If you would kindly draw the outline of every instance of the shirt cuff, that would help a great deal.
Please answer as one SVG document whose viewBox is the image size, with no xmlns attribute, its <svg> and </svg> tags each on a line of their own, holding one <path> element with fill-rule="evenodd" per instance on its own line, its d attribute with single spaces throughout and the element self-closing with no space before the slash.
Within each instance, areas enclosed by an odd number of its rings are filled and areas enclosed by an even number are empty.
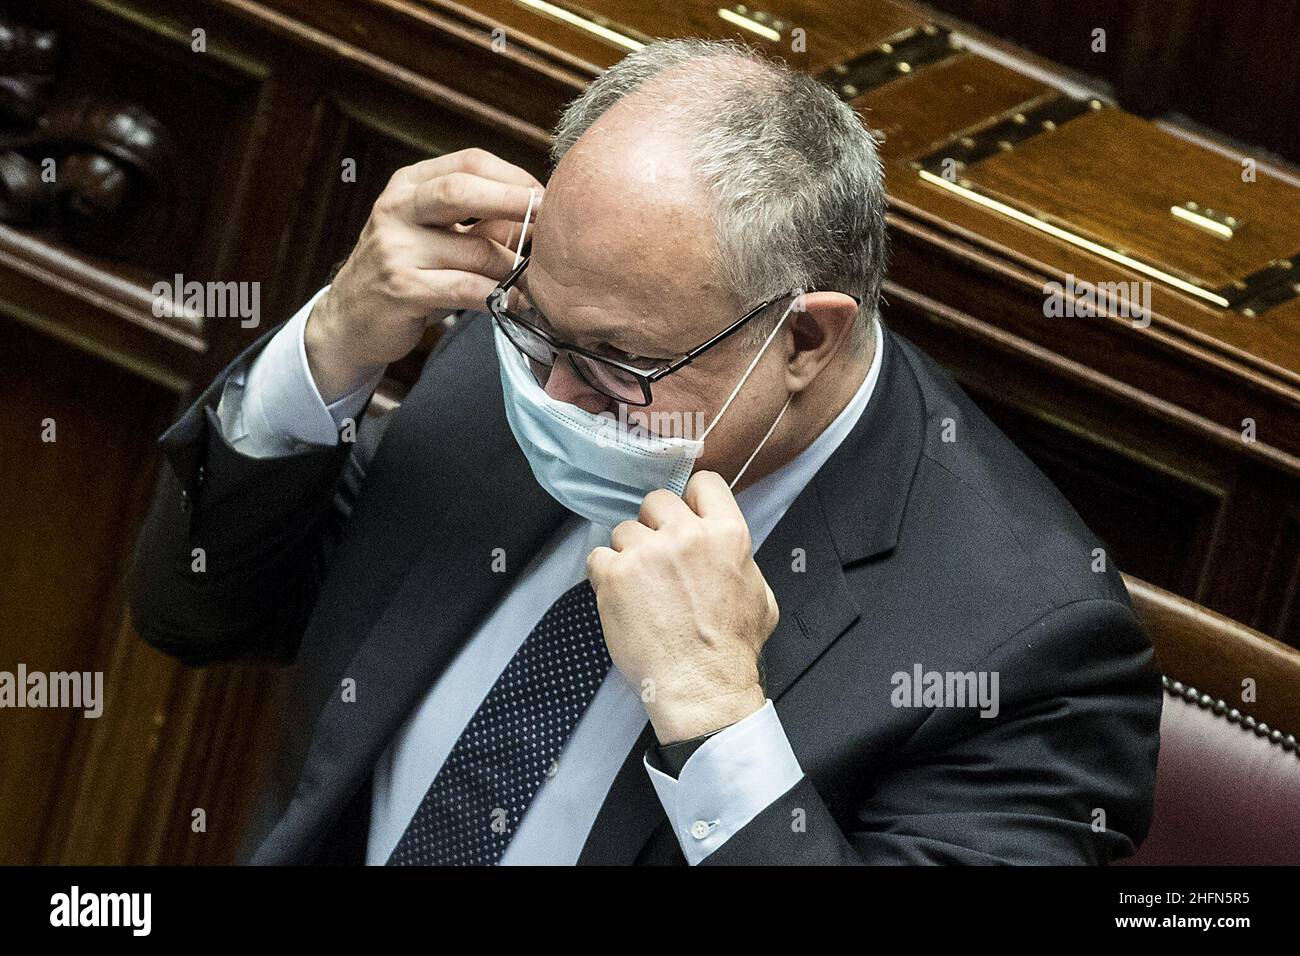
<svg viewBox="0 0 1300 956">
<path fill-rule="evenodd" d="M 803 774 L 772 703 L 769 698 L 761 709 L 707 739 L 689 759 L 676 779 L 655 767 L 643 755 L 643 762 L 689 865 L 698 864 L 802 778 Z"/>
<path fill-rule="evenodd" d="M 291 454 L 312 447 L 331 447 L 337 444 L 344 422 L 360 414 L 382 377 L 385 367 L 379 366 L 347 394 L 326 405 L 310 371 L 304 340 L 307 321 L 315 304 L 330 289 L 328 285 L 319 290 L 268 343 L 249 368 L 239 368 L 227 379 L 218 408 L 223 434 L 236 450 L 254 457 L 269 457 Z"/>
</svg>

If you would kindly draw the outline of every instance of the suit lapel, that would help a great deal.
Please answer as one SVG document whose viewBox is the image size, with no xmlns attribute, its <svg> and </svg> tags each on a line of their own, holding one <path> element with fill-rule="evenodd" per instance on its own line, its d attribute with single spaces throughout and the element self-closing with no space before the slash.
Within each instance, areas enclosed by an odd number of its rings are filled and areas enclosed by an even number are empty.
<svg viewBox="0 0 1300 956">
<path fill-rule="evenodd" d="M 777 626 L 765 645 L 759 662 L 767 696 L 775 701 L 841 635 L 859 618 L 861 612 L 848 587 L 813 485 L 806 488 L 760 548 L 755 559 L 776 597 L 781 616 Z"/>
<path fill-rule="evenodd" d="M 537 551 L 551 537 L 567 514 L 533 484 L 534 496 L 517 474 L 502 474 L 492 488 L 468 484 L 398 588 L 367 638 L 362 642 L 343 675 L 358 680 L 356 703 L 346 703 L 336 694 L 326 706 L 319 721 L 313 748 L 318 757 L 335 756 L 333 772 L 352 782 L 362 781 L 399 727 Z M 506 556 L 506 573 L 492 573 L 492 551 L 499 546 Z M 495 492 L 497 501 L 517 503 L 519 508 L 487 505 Z M 366 707 L 357 706 L 365 696 Z"/>
<path fill-rule="evenodd" d="M 924 439 L 924 410 L 918 384 L 904 356 L 902 341 L 884 329 L 885 350 L 880 376 L 868 406 L 843 443 L 825 463 L 766 540 L 755 558 L 782 608 L 780 622 L 763 650 L 764 683 L 769 697 L 776 701 L 863 613 L 845 578 L 844 569 L 891 551 L 897 543 Z"/>
</svg>

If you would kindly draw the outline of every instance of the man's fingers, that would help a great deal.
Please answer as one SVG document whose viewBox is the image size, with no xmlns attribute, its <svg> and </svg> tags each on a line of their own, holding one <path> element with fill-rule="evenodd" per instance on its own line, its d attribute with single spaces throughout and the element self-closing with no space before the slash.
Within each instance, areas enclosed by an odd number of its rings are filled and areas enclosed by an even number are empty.
<svg viewBox="0 0 1300 956">
<path fill-rule="evenodd" d="M 616 552 L 621 552 L 654 533 L 650 528 L 635 521 L 624 521 L 614 528 L 611 537 L 611 548 Z"/>
<path fill-rule="evenodd" d="M 521 228 L 521 221 L 493 219 L 483 219 L 468 227 L 456 226 L 457 231 L 487 238 L 509 250 L 512 257 L 518 245 Z M 535 221 L 530 223 L 528 233 L 530 241 L 536 225 Z M 536 203 L 534 207 L 534 215 L 537 210 Z"/>
<path fill-rule="evenodd" d="M 453 311 L 463 308 L 486 312 L 488 297 L 499 283 L 496 279 L 474 272 L 452 269 L 434 269 L 430 270 L 413 270 L 424 290 L 420 296 L 411 296 L 413 300 L 427 299 L 430 311 L 436 308 Z"/>
<path fill-rule="evenodd" d="M 540 205 L 539 188 L 502 182 L 468 173 L 453 172 L 446 175 L 419 182 L 411 190 L 409 201 L 397 200 L 399 213 L 416 225 L 447 227 L 472 217 L 483 219 L 501 219 L 522 223 L 529 208 L 530 194 L 532 198 L 531 218 L 535 219 Z"/>
<path fill-rule="evenodd" d="M 767 622 L 769 626 L 769 635 L 779 622 L 780 616 L 779 605 L 774 593 L 764 578 L 764 586 L 766 591 L 767 607 L 768 615 Z"/>
<path fill-rule="evenodd" d="M 699 517 L 716 518 L 739 517 L 743 522 L 743 516 L 728 485 L 717 472 L 701 471 L 693 475 L 688 482 L 682 498 Z"/>
<path fill-rule="evenodd" d="M 642 525 L 657 530 L 669 523 L 694 516 L 693 512 L 679 496 L 665 489 L 659 489 L 648 494 L 640 507 L 638 519 Z"/>
<path fill-rule="evenodd" d="M 414 226 L 402 226 L 400 241 L 405 245 L 399 253 L 403 263 L 422 270 L 449 269 L 473 272 L 499 280 L 504 279 L 514 267 L 514 250 L 486 235 L 471 231 L 434 229 Z"/>
<path fill-rule="evenodd" d="M 394 174 L 393 181 L 412 185 L 453 172 L 467 172 L 486 178 L 517 185 L 542 187 L 542 183 L 526 170 L 505 160 L 486 150 L 479 148 L 469 148 L 415 163 L 399 170 Z"/>
<path fill-rule="evenodd" d="M 610 548 L 602 546 L 592 550 L 587 559 L 587 569 L 588 577 L 594 589 L 598 590 L 611 562 L 617 559 L 618 555 Z"/>
</svg>

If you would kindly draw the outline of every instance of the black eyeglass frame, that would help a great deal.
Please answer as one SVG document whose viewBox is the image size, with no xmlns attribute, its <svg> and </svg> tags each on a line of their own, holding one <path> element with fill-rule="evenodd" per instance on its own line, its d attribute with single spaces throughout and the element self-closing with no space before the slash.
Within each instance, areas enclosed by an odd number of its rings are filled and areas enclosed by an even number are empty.
<svg viewBox="0 0 1300 956">
<path fill-rule="evenodd" d="M 591 387 L 612 399 L 634 407 L 643 407 L 652 403 L 651 385 L 694 361 L 705 352 L 733 334 L 770 305 L 790 296 L 806 294 L 800 290 L 792 290 L 763 302 L 718 333 L 670 363 L 651 370 L 641 369 L 561 340 L 519 316 L 505 306 L 506 297 L 531 260 L 531 255 L 525 257 L 486 299 L 488 309 L 514 347 L 529 361 L 541 361 L 531 357 L 515 340 L 502 320 L 502 314 L 542 339 L 554 353 L 570 355 L 570 364 L 578 375 Z M 633 376 L 637 380 L 643 395 L 643 401 L 639 403 L 628 401 L 624 398 L 610 395 L 602 388 L 589 380 L 572 358 L 572 353 L 611 366 Z M 851 293 L 844 293 L 861 306 L 861 298 Z"/>
</svg>

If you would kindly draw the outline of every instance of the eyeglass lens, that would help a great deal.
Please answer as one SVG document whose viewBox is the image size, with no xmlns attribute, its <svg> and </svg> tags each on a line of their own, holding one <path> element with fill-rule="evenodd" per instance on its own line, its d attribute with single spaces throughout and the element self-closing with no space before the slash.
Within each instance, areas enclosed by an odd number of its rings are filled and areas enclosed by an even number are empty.
<svg viewBox="0 0 1300 956">
<path fill-rule="evenodd" d="M 507 298 L 507 310 L 502 316 L 504 330 L 515 345 L 529 360 L 530 367 L 539 384 L 545 386 L 556 358 L 556 353 L 549 343 L 521 321 L 516 321 L 516 310 L 532 311 L 532 315 L 519 315 L 518 318 L 535 322 L 540 317 L 530 309 L 526 295 L 512 295 Z M 637 376 L 616 366 L 579 353 L 569 352 L 568 357 L 574 369 L 588 386 L 615 400 L 631 404 L 645 404 L 646 398 Z"/>
</svg>

